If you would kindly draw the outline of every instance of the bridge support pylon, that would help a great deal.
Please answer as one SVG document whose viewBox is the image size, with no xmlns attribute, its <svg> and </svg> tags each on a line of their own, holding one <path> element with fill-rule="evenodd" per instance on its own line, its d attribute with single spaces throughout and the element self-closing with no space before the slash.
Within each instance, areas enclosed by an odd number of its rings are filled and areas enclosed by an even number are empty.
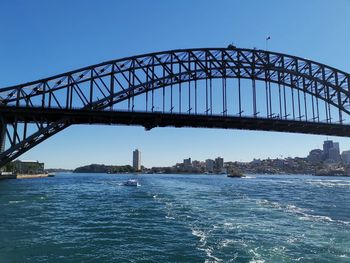
<svg viewBox="0 0 350 263">
<path fill-rule="evenodd" d="M 6 124 L 0 123 L 0 153 L 4 152 L 5 148 L 6 132 Z"/>
<path fill-rule="evenodd" d="M 0 123 L 0 154 L 5 151 L 6 132 L 6 128 L 7 128 L 5 123 Z M 0 164 L 0 175 L 3 170 L 3 168 Z"/>
</svg>

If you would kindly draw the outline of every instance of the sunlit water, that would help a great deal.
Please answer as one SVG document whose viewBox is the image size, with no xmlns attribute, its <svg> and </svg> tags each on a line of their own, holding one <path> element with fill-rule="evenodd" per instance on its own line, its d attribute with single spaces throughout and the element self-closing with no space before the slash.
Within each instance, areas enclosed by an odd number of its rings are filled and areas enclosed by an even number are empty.
<svg viewBox="0 0 350 263">
<path fill-rule="evenodd" d="M 53 178 L 0 181 L 0 262 L 249 262 L 350 262 L 350 178 L 340 177 L 283 176 L 252 176 L 240 179 L 206 175 L 116 175 L 94 174 L 60 174 Z M 137 187 L 126 187 L 120 183 L 129 178 L 137 178 L 141 184 Z"/>
</svg>

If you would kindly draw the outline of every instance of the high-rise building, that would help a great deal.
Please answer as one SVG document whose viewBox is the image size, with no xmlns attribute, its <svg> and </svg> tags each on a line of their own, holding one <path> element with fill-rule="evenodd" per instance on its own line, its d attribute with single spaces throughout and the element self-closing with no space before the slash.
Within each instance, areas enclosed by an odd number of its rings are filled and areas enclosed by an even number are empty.
<svg viewBox="0 0 350 263">
<path fill-rule="evenodd" d="M 329 157 L 329 149 L 333 148 L 333 141 L 331 140 L 326 140 L 325 142 L 324 140 L 323 146 L 323 150 L 325 157 L 325 159 L 328 159 Z"/>
<path fill-rule="evenodd" d="M 206 168 L 206 172 L 208 172 L 212 173 L 214 170 L 214 160 L 210 159 L 207 159 L 205 162 Z"/>
<path fill-rule="evenodd" d="M 189 159 L 184 159 L 183 162 L 184 166 L 187 167 L 191 166 L 192 165 L 191 158 L 187 158 Z"/>
<path fill-rule="evenodd" d="M 215 169 L 217 172 L 221 172 L 223 170 L 224 166 L 224 159 L 220 157 L 217 157 L 215 160 Z"/>
<path fill-rule="evenodd" d="M 339 143 L 335 142 L 334 142 L 331 140 L 326 140 L 328 141 L 324 141 L 323 147 L 324 157 L 326 160 L 333 162 L 337 162 L 341 160 L 340 154 Z"/>
<path fill-rule="evenodd" d="M 340 149 L 339 146 L 339 142 L 333 142 L 333 148 L 335 148 L 339 150 Z"/>
<path fill-rule="evenodd" d="M 343 151 L 341 156 L 342 158 L 342 160 L 343 164 L 348 165 L 350 164 L 350 151 Z"/>
<path fill-rule="evenodd" d="M 142 170 L 141 169 L 141 152 L 137 149 L 133 151 L 133 168 L 138 171 Z"/>
<path fill-rule="evenodd" d="M 328 160 L 335 162 L 339 162 L 341 159 L 339 148 L 334 147 L 330 149 L 329 148 Z"/>
</svg>

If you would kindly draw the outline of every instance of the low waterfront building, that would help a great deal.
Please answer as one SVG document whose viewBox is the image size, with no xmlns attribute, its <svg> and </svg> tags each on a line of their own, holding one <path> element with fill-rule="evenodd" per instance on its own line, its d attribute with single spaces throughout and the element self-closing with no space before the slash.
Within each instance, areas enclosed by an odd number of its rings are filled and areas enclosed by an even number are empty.
<svg viewBox="0 0 350 263">
<path fill-rule="evenodd" d="M 13 162 L 13 168 L 16 173 L 23 174 L 40 174 L 44 173 L 44 163 L 40 163 L 39 161 L 26 160 L 20 161 L 22 160 L 17 160 Z"/>
<path fill-rule="evenodd" d="M 284 167 L 285 163 L 283 159 L 277 159 L 279 158 L 275 159 L 274 159 L 272 163 L 273 163 L 273 165 L 279 168 L 280 168 Z"/>
<path fill-rule="evenodd" d="M 256 165 L 261 165 L 262 161 L 260 159 L 256 159 L 254 158 L 252 162 L 251 163 L 251 164 Z"/>
<path fill-rule="evenodd" d="M 310 151 L 308 156 L 307 159 L 309 162 L 314 163 L 322 163 L 324 159 L 325 155 L 324 157 L 324 151 L 320 149 L 315 149 Z"/>
<path fill-rule="evenodd" d="M 195 160 L 193 161 L 192 162 L 192 166 L 196 168 L 203 168 L 204 166 L 202 162 Z"/>
</svg>

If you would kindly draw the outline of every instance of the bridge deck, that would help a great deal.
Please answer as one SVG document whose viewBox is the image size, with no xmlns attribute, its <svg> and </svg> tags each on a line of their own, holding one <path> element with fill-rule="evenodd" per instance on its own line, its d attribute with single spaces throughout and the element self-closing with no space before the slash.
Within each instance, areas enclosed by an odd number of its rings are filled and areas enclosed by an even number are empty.
<svg viewBox="0 0 350 263">
<path fill-rule="evenodd" d="M 340 136 L 350 136 L 350 125 L 308 122 L 270 118 L 259 118 L 232 116 L 204 115 L 197 115 L 154 112 L 142 112 L 85 110 L 79 109 L 74 110 L 13 107 L 0 107 L 0 113 L 6 121 L 13 122 L 16 115 L 19 121 L 32 122 L 34 119 L 46 122 L 52 122 L 64 119 L 70 124 L 96 124 L 119 125 L 137 125 L 145 127 L 148 130 L 157 127 L 191 127 L 235 129 L 273 131 L 299 133 L 318 134 Z"/>
</svg>

